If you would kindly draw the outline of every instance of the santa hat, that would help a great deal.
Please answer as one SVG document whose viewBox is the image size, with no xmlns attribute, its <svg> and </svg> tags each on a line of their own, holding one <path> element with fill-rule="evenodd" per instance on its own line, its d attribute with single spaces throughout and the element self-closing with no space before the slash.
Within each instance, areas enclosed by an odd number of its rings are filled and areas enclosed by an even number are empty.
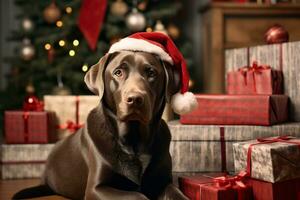
<svg viewBox="0 0 300 200">
<path fill-rule="evenodd" d="M 191 111 L 197 107 L 197 102 L 195 97 L 192 92 L 188 92 L 189 76 L 187 69 L 186 63 L 181 53 L 171 39 L 167 35 L 157 32 L 140 32 L 131 35 L 113 44 L 110 48 L 108 53 L 112 53 L 117 52 L 123 50 L 135 51 L 139 51 L 151 53 L 156 55 L 160 57 L 160 59 L 169 63 L 180 71 L 181 85 L 181 90 L 177 93 L 172 96 L 171 101 L 171 105 L 174 111 L 178 114 L 185 114 Z"/>
</svg>

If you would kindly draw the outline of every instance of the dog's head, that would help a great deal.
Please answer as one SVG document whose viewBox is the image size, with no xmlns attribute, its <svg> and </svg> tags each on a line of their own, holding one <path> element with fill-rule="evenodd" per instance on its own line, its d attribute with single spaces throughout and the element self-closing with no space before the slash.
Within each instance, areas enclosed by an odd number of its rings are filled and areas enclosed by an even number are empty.
<svg viewBox="0 0 300 200">
<path fill-rule="evenodd" d="M 85 81 L 89 89 L 96 94 L 98 94 L 102 100 L 103 104 L 115 113 L 118 119 L 125 122 L 130 121 L 138 121 L 146 124 L 150 122 L 153 117 L 158 116 L 165 104 L 166 99 L 168 101 L 171 96 L 179 90 L 179 73 L 176 69 L 153 54 L 144 52 L 121 51 L 111 54 L 107 54 L 95 65 L 88 71 L 85 77 Z"/>
</svg>

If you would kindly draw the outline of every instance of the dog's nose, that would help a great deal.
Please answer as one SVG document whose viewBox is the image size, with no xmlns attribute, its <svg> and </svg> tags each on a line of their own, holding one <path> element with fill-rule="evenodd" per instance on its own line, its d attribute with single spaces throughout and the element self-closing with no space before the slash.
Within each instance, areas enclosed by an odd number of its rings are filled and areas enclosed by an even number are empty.
<svg viewBox="0 0 300 200">
<path fill-rule="evenodd" d="M 132 93 L 128 95 L 126 101 L 127 104 L 130 105 L 139 106 L 143 105 L 144 101 L 144 99 L 142 95 L 137 93 Z"/>
</svg>

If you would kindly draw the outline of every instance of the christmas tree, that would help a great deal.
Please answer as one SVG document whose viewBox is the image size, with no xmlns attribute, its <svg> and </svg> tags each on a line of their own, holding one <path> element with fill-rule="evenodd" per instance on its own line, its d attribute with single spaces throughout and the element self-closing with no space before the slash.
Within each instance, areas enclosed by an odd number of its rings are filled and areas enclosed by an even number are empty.
<svg viewBox="0 0 300 200">
<path fill-rule="evenodd" d="M 34 89 L 37 96 L 41 97 L 46 94 L 90 94 L 85 85 L 83 79 L 85 72 L 103 56 L 107 51 L 111 44 L 132 33 L 139 31 L 160 31 L 166 33 L 174 40 L 186 59 L 190 72 L 192 69 L 192 63 L 190 59 L 191 46 L 180 32 L 176 24 L 171 21 L 180 10 L 182 2 L 169 0 L 80 0 L 62 0 L 58 1 L 50 0 L 39 1 L 33 0 L 15 0 L 15 4 L 20 8 L 21 14 L 16 16 L 21 22 L 21 27 L 17 30 L 13 30 L 9 40 L 16 41 L 20 41 L 20 46 L 16 49 L 15 56 L 7 59 L 11 66 L 11 71 L 7 80 L 9 87 L 2 95 L 7 97 L 0 100 L 1 110 L 20 108 L 25 95 L 26 91 Z"/>
</svg>

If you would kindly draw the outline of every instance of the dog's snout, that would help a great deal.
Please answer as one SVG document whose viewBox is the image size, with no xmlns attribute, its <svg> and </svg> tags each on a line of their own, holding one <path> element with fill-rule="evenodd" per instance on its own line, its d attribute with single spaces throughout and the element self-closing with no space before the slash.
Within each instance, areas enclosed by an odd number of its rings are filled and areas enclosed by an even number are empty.
<svg viewBox="0 0 300 200">
<path fill-rule="evenodd" d="M 130 95 L 129 93 L 126 99 L 126 102 L 128 105 L 141 106 L 144 104 L 144 96 L 143 98 L 142 94 L 135 93 L 131 93 Z"/>
</svg>

